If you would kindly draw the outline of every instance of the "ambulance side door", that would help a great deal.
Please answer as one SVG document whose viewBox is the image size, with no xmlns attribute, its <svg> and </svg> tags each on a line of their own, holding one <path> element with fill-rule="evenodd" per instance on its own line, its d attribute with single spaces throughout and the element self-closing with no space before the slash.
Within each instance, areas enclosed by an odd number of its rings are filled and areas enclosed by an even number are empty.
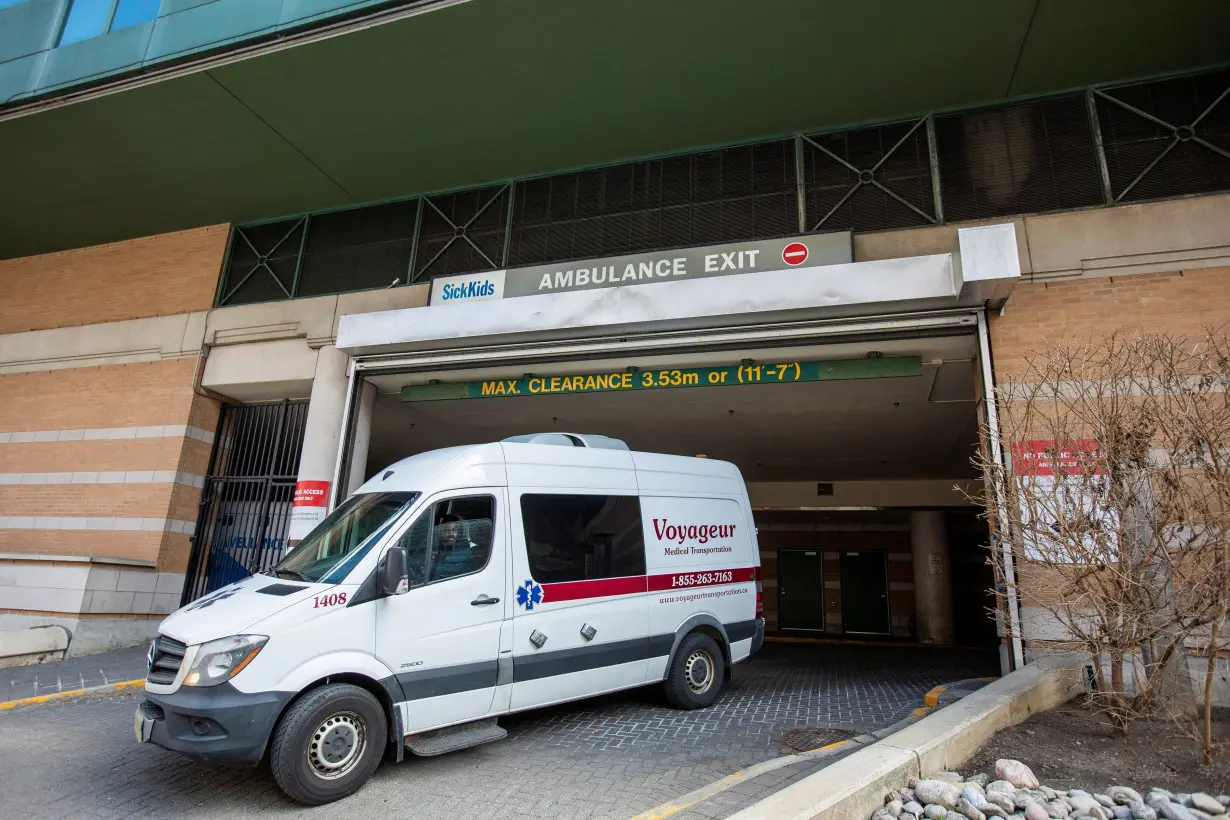
<svg viewBox="0 0 1230 820">
<path fill-rule="evenodd" d="M 649 648 L 644 546 L 638 498 L 634 491 L 571 489 L 520 490 L 509 487 L 515 593 L 512 622 L 513 678 L 511 709 L 522 709 L 570 700 L 643 684 Z"/>
<path fill-rule="evenodd" d="M 410 591 L 376 601 L 376 655 L 393 670 L 408 701 L 406 731 L 410 733 L 482 718 L 493 710 L 501 636 L 507 606 L 507 494 L 504 488 L 446 492 L 433 498 L 394 544 L 408 552 Z"/>
</svg>

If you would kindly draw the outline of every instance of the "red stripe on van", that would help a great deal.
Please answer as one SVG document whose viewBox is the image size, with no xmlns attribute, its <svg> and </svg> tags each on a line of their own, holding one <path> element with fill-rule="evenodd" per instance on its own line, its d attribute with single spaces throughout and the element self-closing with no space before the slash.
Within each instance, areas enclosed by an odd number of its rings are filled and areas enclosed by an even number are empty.
<svg viewBox="0 0 1230 820">
<path fill-rule="evenodd" d="M 557 602 L 640 593 L 646 592 L 646 576 L 625 577 L 547 584 L 543 585 L 543 604 Z"/>
<path fill-rule="evenodd" d="M 756 568 L 744 568 L 700 571 L 649 576 L 649 591 L 657 591 L 692 588 L 726 584 L 750 582 L 756 580 Z"/>
</svg>

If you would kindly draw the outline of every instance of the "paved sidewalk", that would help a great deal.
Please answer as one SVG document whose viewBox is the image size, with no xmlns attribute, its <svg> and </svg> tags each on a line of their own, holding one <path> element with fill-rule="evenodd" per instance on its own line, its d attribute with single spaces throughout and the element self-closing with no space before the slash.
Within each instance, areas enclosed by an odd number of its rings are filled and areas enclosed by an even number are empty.
<svg viewBox="0 0 1230 820">
<path fill-rule="evenodd" d="M 907 648 L 767 644 L 763 652 L 738 668 L 734 682 L 712 708 L 688 712 L 671 709 L 656 686 L 502 718 L 509 735 L 504 741 L 435 758 L 408 758 L 402 765 L 384 763 L 369 786 L 334 809 L 350 816 L 444 820 L 480 815 L 491 820 L 625 820 L 749 766 L 795 750 L 784 742 L 792 729 L 817 728 L 861 733 L 883 728 L 909 715 L 935 685 L 995 672 L 995 653 Z M 266 772 L 208 766 L 132 739 L 132 715 L 141 693 L 122 692 L 105 698 L 37 705 L 0 713 L 0 792 L 9 804 L 22 806 L 30 819 L 176 817 L 182 820 L 306 816 L 322 812 L 295 806 L 282 796 Z M 685 820 L 720 818 L 741 806 L 839 759 L 809 760 L 764 775 L 676 814 Z M 36 677 L 51 682 L 58 676 L 41 671 Z"/>
<path fill-rule="evenodd" d="M 76 657 L 57 662 L 30 666 L 0 669 L 0 703 L 32 697 L 99 686 L 144 678 L 146 673 L 146 655 L 148 647 L 144 645 L 99 654 Z"/>
</svg>

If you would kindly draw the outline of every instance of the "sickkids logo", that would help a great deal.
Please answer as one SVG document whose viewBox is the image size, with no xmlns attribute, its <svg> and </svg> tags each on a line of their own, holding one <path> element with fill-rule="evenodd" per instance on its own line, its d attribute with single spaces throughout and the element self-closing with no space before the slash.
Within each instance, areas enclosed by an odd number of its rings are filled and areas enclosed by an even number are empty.
<svg viewBox="0 0 1230 820">
<path fill-rule="evenodd" d="M 489 280 L 474 280 L 459 284 L 447 284 L 443 286 L 441 293 L 441 301 L 476 298 L 492 296 L 496 294 L 496 284 Z"/>
</svg>

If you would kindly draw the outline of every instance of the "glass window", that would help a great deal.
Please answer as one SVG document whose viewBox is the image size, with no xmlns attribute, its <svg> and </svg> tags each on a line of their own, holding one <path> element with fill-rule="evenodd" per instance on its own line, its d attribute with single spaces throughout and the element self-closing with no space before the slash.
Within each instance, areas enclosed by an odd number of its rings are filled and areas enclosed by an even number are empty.
<svg viewBox="0 0 1230 820">
<path fill-rule="evenodd" d="M 645 574 L 644 542 L 638 497 L 631 496 L 562 495 L 526 494 L 520 498 L 530 570 L 533 578 L 542 584 L 641 575 Z"/>
<path fill-rule="evenodd" d="M 397 543 L 407 551 L 411 587 L 471 574 L 484 569 L 490 560 L 493 538 L 494 500 L 490 495 L 449 499 L 436 503 L 431 510 L 420 515 Z"/>
<path fill-rule="evenodd" d="M 115 31 L 156 19 L 161 0 L 73 0 L 68 12 L 58 45 L 63 46 L 99 36 L 110 31 Z"/>
<path fill-rule="evenodd" d="M 109 30 L 115 31 L 152 20 L 157 17 L 161 0 L 119 0 Z"/>
<path fill-rule="evenodd" d="M 392 523 L 400 512 L 409 507 L 417 497 L 418 493 L 403 492 L 399 493 L 367 494 L 353 496 L 343 503 L 320 524 L 272 570 L 276 576 L 311 582 L 340 582 Z"/>
<path fill-rule="evenodd" d="M 106 32 L 112 12 L 113 0 L 73 0 L 58 44 L 62 46 L 99 36 Z"/>
</svg>

